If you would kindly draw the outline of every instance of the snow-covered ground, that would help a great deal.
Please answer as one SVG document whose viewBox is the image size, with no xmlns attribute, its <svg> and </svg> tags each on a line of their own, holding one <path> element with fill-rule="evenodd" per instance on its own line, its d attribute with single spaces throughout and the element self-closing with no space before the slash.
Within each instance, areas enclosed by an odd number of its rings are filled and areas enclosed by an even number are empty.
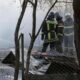
<svg viewBox="0 0 80 80">
<path fill-rule="evenodd" d="M 12 49 L 6 50 L 0 50 L 0 61 L 1 59 L 0 64 L 0 80 L 13 80 L 14 74 L 14 68 L 11 67 L 7 65 L 1 63 L 1 62 L 9 53 L 10 51 L 14 52 L 12 53 L 15 54 L 15 51 L 13 47 Z M 43 58 L 38 58 L 34 56 L 31 56 L 30 65 L 29 72 L 33 74 L 37 74 L 41 75 L 45 74 L 45 73 L 50 65 L 50 63 L 49 63 Z M 24 61 L 25 63 L 24 68 L 26 64 L 26 59 L 27 49 L 24 49 Z M 57 55 L 61 56 L 65 56 L 64 55 L 59 53 L 55 51 L 53 51 L 53 53 L 54 56 L 59 56 Z M 19 76 L 19 80 L 21 80 L 21 71 L 20 69 Z M 47 52 L 50 54 L 48 55 L 53 55 L 51 54 L 52 52 L 51 52 Z M 21 62 L 21 59 L 20 60 Z"/>
<path fill-rule="evenodd" d="M 0 80 L 13 80 L 14 74 L 14 68 L 11 67 L 7 65 L 1 63 L 1 62 L 9 53 L 11 51 L 12 51 L 14 55 L 14 49 L 10 49 L 10 51 L 9 50 L 4 50 L 0 51 L 0 61 L 1 59 L 0 64 Z M 31 56 L 30 64 L 30 68 L 29 72 L 33 74 L 37 74 L 41 75 L 45 74 L 45 73 L 48 68 L 50 64 L 48 62 L 47 65 L 45 60 L 41 58 L 42 59 L 36 59 L 35 57 Z M 21 80 L 21 71 L 20 69 L 19 76 L 19 80 Z M 25 59 L 24 58 L 25 63 L 24 68 L 26 64 L 26 57 L 24 57 Z M 27 50 L 24 50 L 25 53 L 24 53 L 26 56 Z M 21 60 L 20 59 L 20 61 L 21 61 Z"/>
<path fill-rule="evenodd" d="M 2 64 L 0 61 L 0 80 L 13 80 L 14 76 L 14 68 L 7 66 L 9 65 Z M 21 80 L 21 70 L 19 73 L 19 79 L 17 80 Z"/>
</svg>

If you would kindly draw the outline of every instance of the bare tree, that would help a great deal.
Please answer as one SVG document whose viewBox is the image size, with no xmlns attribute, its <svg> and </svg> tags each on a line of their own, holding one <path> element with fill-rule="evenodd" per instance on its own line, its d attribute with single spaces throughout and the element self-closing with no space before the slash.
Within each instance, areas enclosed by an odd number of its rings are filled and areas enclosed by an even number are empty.
<svg viewBox="0 0 80 80">
<path fill-rule="evenodd" d="M 19 68 L 19 61 L 20 55 L 19 42 L 19 37 L 18 39 L 19 35 L 19 31 L 22 20 L 26 9 L 27 4 L 29 0 L 24 0 L 22 6 L 22 10 L 19 17 L 16 27 L 15 34 L 15 55 L 16 57 L 15 66 L 14 79 L 14 80 L 18 80 Z"/>
</svg>

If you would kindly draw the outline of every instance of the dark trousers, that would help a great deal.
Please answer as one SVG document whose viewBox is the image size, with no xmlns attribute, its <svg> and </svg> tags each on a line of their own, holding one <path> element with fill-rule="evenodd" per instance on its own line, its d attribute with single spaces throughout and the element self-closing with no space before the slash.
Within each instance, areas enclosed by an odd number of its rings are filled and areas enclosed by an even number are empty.
<svg viewBox="0 0 80 80">
<path fill-rule="evenodd" d="M 55 44 L 57 43 L 53 42 L 49 42 L 45 43 L 44 41 L 43 45 L 42 52 L 46 52 L 46 50 L 48 46 L 49 45 L 50 45 L 50 49 L 53 50 L 55 48 Z"/>
<path fill-rule="evenodd" d="M 56 42 L 56 50 L 60 53 L 64 52 L 63 51 L 62 43 L 63 41 L 63 37 L 61 36 L 57 37 L 60 39 Z"/>
<path fill-rule="evenodd" d="M 59 53 L 63 53 L 62 42 L 61 41 L 57 41 L 56 44 L 56 49 Z"/>
</svg>

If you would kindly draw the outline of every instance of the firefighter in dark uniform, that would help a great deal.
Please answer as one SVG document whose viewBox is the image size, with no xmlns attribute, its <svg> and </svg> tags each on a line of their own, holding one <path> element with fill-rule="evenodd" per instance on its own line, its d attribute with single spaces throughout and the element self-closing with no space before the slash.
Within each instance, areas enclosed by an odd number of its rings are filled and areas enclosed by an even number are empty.
<svg viewBox="0 0 80 80">
<path fill-rule="evenodd" d="M 63 44 L 63 32 L 64 26 L 63 28 L 64 24 L 62 18 L 59 14 L 58 12 L 54 14 L 56 15 L 55 16 L 58 23 L 57 26 L 57 30 L 56 28 L 57 31 L 56 32 L 58 37 L 58 41 L 56 43 L 56 49 L 59 53 L 63 53 L 62 42 Z"/>
<path fill-rule="evenodd" d="M 47 20 L 44 21 L 42 28 L 42 37 L 41 35 L 42 40 L 44 40 L 42 51 L 42 52 L 46 52 L 46 50 L 48 46 L 49 45 L 50 45 L 50 49 L 53 50 L 55 48 L 56 42 L 58 39 L 56 33 L 56 28 L 57 22 L 54 17 L 54 13 L 52 12 L 51 12 L 48 17 Z"/>
</svg>

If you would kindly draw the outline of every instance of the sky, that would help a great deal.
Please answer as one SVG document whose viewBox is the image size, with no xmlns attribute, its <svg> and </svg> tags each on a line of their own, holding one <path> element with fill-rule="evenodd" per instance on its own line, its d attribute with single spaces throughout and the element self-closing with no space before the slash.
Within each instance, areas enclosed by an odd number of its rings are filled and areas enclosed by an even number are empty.
<svg viewBox="0 0 80 80">
<path fill-rule="evenodd" d="M 13 36 L 15 28 L 16 23 L 17 21 L 18 15 L 20 11 L 20 8 L 18 12 L 18 7 L 15 3 L 15 2 L 8 0 L 7 1 L 5 0 L 6 1 L 0 0 L 0 48 L 4 48 L 12 45 L 13 44 L 12 40 L 13 42 Z"/>
<path fill-rule="evenodd" d="M 21 5 L 20 1 L 16 0 L 3 0 L 5 1 L 1 0 L 0 1 L 0 48 L 4 48 L 13 47 L 14 45 L 14 34 L 17 22 L 18 19 L 21 11 Z M 28 4 L 28 8 L 26 10 L 23 20 L 21 25 L 20 32 L 23 32 L 25 36 L 25 42 L 26 46 L 29 41 L 30 40 L 29 33 L 31 33 L 31 28 L 32 30 L 31 26 L 32 28 L 32 9 Z M 43 16 L 45 15 L 44 11 L 42 11 L 38 10 L 37 15 L 37 30 L 39 28 L 39 24 L 40 26 L 42 19 L 43 21 Z"/>
</svg>

